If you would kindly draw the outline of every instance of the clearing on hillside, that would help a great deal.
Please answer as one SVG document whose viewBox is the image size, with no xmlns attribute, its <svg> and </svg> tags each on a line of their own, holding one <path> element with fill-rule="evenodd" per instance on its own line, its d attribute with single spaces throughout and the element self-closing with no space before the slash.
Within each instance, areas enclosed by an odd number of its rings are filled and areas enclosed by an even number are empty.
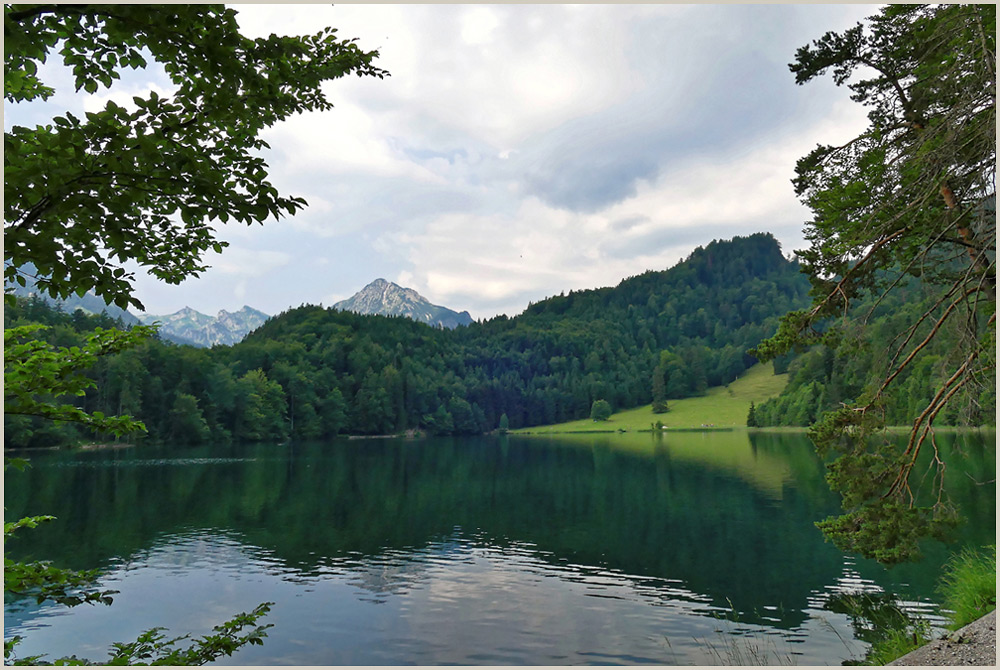
<svg viewBox="0 0 1000 670">
<path fill-rule="evenodd" d="M 727 386 L 714 387 L 707 390 L 704 396 L 668 401 L 669 410 L 665 413 L 653 414 L 651 405 L 615 412 L 608 421 L 595 422 L 589 418 L 558 424 L 520 429 L 512 432 L 516 434 L 541 434 L 624 430 L 629 431 L 648 430 L 659 420 L 667 429 L 716 428 L 735 428 L 746 427 L 746 420 L 751 402 L 758 404 L 779 394 L 788 381 L 788 374 L 774 375 L 773 362 L 753 366 L 741 377 Z"/>
</svg>

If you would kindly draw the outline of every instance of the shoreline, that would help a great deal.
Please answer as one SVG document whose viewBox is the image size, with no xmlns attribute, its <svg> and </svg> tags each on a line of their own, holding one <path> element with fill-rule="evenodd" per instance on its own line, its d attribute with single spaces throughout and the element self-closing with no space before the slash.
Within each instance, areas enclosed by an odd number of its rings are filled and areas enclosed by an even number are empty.
<svg viewBox="0 0 1000 670">
<path fill-rule="evenodd" d="M 741 431 L 763 433 L 806 433 L 810 427 L 790 426 L 756 427 L 713 426 L 697 427 L 664 427 L 658 430 L 650 428 L 629 429 L 621 428 L 604 428 L 569 430 L 559 430 L 551 426 L 545 426 L 509 430 L 507 435 L 528 436 L 604 434 L 625 433 L 652 433 L 705 432 L 730 432 Z M 949 433 L 983 432 L 990 433 L 996 433 L 996 426 L 982 426 L 978 427 L 964 426 L 942 426 L 934 428 L 936 432 Z M 895 434 L 907 434 L 912 428 L 908 426 L 887 426 L 885 432 Z"/>
<path fill-rule="evenodd" d="M 888 663 L 887 666 L 921 666 L 966 665 L 995 666 L 997 661 L 996 652 L 996 610 L 995 610 L 957 630 L 948 633 Z"/>
</svg>

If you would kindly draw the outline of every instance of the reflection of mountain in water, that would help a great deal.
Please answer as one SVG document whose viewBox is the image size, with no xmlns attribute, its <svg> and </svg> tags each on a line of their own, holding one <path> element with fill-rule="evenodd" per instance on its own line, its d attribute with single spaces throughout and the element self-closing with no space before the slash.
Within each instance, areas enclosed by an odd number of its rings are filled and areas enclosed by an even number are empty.
<svg viewBox="0 0 1000 670">
<path fill-rule="evenodd" d="M 351 568 L 353 585 L 383 599 L 434 572 L 434 552 L 446 559 L 466 548 L 453 542 L 469 540 L 505 551 L 526 546 L 545 564 L 587 566 L 639 585 L 647 578 L 660 589 L 666 582 L 717 609 L 733 606 L 753 622 L 754 616 L 788 629 L 802 624 L 814 595 L 841 578 L 844 558 L 816 530 L 813 522 L 836 510 L 836 501 L 826 488 L 822 468 L 807 441 L 800 436 L 731 433 L 715 441 L 671 435 L 658 442 L 647 433 L 621 442 L 602 436 L 576 445 L 539 439 L 372 441 L 301 446 L 171 450 L 41 456 L 29 472 L 7 477 L 6 502 L 9 517 L 45 510 L 63 523 L 31 532 L 28 545 L 10 549 L 52 558 L 69 567 L 92 567 L 152 545 L 155 535 L 191 526 L 232 530 L 246 543 L 265 548 L 290 576 L 308 579 Z M 992 536 L 994 493 L 956 472 L 958 503 Z M 893 573 L 931 594 L 934 563 Z M 187 464 L 174 467 L 126 467 L 131 459 L 143 462 L 172 454 Z M 993 472 L 991 451 L 970 447 L 970 463 L 984 473 Z M 858 571 L 884 579 L 882 570 L 861 562 Z M 48 465 L 104 462 L 108 467 L 48 467 Z"/>
</svg>

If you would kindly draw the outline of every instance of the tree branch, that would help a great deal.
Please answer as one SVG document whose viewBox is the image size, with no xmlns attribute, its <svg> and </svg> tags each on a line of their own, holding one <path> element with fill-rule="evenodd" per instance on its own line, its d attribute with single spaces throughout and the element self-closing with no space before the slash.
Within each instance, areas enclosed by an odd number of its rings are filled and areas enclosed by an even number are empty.
<svg viewBox="0 0 1000 670">
<path fill-rule="evenodd" d="M 5 18 L 19 23 L 26 19 L 29 19 L 47 13 L 55 13 L 58 11 L 66 11 L 66 5 L 39 5 L 28 9 L 17 11 L 5 12 Z M 73 12 L 78 14 L 81 12 Z"/>
</svg>

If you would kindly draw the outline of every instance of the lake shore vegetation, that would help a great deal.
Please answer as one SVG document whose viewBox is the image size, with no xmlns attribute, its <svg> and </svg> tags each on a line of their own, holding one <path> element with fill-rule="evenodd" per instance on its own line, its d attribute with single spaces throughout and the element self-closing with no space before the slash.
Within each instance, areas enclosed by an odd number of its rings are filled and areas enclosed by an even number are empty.
<svg viewBox="0 0 1000 670">
<path fill-rule="evenodd" d="M 942 597 L 942 607 L 947 616 L 949 630 L 956 631 L 996 610 L 996 544 L 977 549 L 968 546 L 952 556 L 945 565 L 938 584 L 938 589 Z M 932 640 L 930 624 L 922 618 L 912 618 L 901 614 L 893 625 L 879 631 L 879 638 L 875 640 L 865 657 L 863 664 L 876 666 L 885 665 L 921 647 Z"/>
<path fill-rule="evenodd" d="M 943 600 L 943 606 L 950 611 L 951 628 L 958 629 L 978 619 L 996 608 L 996 544 L 979 550 L 967 547 L 953 557 L 946 566 L 941 579 L 940 590 Z"/>
<path fill-rule="evenodd" d="M 824 377 L 835 358 L 821 349 L 778 357 L 764 369 L 745 351 L 771 331 L 790 306 L 805 304 L 806 281 L 795 263 L 785 259 L 773 237 L 763 234 L 709 244 L 675 267 L 630 278 L 613 288 L 575 292 L 536 303 L 514 318 L 502 316 L 448 332 L 403 318 L 369 316 L 305 305 L 275 316 L 237 345 L 200 349 L 151 339 L 136 348 L 100 360 L 88 371 L 100 383 L 73 401 L 83 410 L 127 414 L 143 422 L 148 432 L 139 441 L 200 443 L 324 439 L 342 435 L 380 435 L 419 432 L 434 435 L 471 435 L 497 431 L 505 414 L 509 430 L 551 425 L 588 419 L 595 400 L 606 400 L 632 428 L 745 426 L 753 402 L 757 426 L 807 426 L 823 410 L 840 401 L 850 388 L 864 383 L 865 365 L 845 366 L 833 382 Z M 23 299 L 5 312 L 5 328 L 43 322 L 53 344 L 79 345 L 86 329 L 114 324 L 108 316 L 59 313 L 36 299 Z M 112 442 L 108 435 L 74 426 L 53 427 L 31 417 L 5 417 L 5 447 L 30 448 L 55 443 L 70 444 Z M 915 383 L 908 388 L 908 402 L 930 401 L 933 389 Z M 969 425 L 970 417 L 957 414 L 938 417 L 941 424 Z M 660 392 L 667 411 L 648 411 Z"/>
</svg>

